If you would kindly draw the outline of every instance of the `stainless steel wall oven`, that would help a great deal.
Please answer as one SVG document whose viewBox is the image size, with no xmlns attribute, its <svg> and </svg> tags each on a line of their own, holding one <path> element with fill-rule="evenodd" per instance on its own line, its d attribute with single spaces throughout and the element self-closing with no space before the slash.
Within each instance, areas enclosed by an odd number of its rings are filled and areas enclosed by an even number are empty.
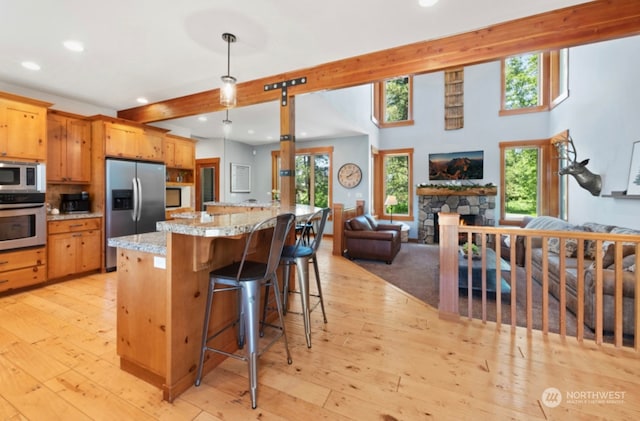
<svg viewBox="0 0 640 421">
<path fill-rule="evenodd" d="M 46 179 L 45 165 L 40 163 L 25 162 L 0 161 L 0 251 L 4 251 L 27 247 L 40 246 L 44 245 L 46 241 L 46 212 L 45 201 Z"/>
</svg>

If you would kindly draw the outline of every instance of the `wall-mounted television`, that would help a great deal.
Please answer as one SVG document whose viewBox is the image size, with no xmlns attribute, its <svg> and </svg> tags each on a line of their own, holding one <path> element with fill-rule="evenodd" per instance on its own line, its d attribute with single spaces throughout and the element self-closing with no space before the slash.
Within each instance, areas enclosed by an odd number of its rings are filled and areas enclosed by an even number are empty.
<svg viewBox="0 0 640 421">
<path fill-rule="evenodd" d="M 465 152 L 442 153 L 429 154 L 429 180 L 478 180 L 483 179 L 483 151 L 469 151 Z"/>
<path fill-rule="evenodd" d="M 182 192 L 181 188 L 166 187 L 166 191 L 165 204 L 166 208 L 177 208 L 181 207 Z"/>
</svg>

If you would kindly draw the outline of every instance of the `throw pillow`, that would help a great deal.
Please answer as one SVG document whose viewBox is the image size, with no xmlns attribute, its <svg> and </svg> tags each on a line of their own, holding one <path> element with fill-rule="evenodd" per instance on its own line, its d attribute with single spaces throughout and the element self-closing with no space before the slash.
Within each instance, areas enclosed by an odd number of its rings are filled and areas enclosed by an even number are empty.
<svg viewBox="0 0 640 421">
<path fill-rule="evenodd" d="M 349 224 L 352 230 L 360 231 L 363 230 L 372 230 L 372 228 L 367 218 L 363 216 L 359 216 L 350 220 Z"/>
<path fill-rule="evenodd" d="M 603 248 L 604 254 L 602 263 L 604 268 L 608 268 L 614 263 L 615 259 L 615 244 L 610 242 L 604 242 L 607 244 L 603 244 Z M 623 244 L 622 249 L 622 257 L 624 258 L 635 253 L 635 245 Z"/>
<path fill-rule="evenodd" d="M 568 258 L 577 257 L 578 243 L 578 239 L 574 238 L 565 238 L 564 256 Z M 549 251 L 556 254 L 560 254 L 560 242 L 559 238 L 549 238 L 548 243 Z M 585 232 L 590 232 L 590 229 L 588 227 L 580 226 L 572 226 L 566 230 L 570 231 Z"/>
<path fill-rule="evenodd" d="M 612 231 L 616 227 L 612 225 L 606 225 L 598 223 L 592 222 L 587 222 L 583 224 L 583 227 L 589 228 L 590 232 L 603 233 L 608 233 Z M 590 260 L 595 260 L 596 254 L 596 240 L 585 240 L 585 248 L 584 257 Z"/>
<path fill-rule="evenodd" d="M 622 270 L 625 271 L 630 272 L 634 272 L 635 270 L 635 265 L 636 261 L 634 253 L 629 255 L 625 256 L 622 261 Z M 614 261 L 614 263 L 610 265 L 610 266 L 606 268 L 610 270 L 615 270 L 616 268 L 616 264 Z"/>
</svg>

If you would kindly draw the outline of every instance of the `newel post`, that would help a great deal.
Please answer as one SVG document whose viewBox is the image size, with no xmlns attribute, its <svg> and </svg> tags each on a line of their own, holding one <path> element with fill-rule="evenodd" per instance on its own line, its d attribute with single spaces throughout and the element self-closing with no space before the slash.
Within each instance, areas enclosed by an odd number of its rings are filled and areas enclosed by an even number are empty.
<svg viewBox="0 0 640 421">
<path fill-rule="evenodd" d="M 458 213 L 446 213 L 438 212 L 439 236 L 440 280 L 439 299 L 439 317 L 449 319 L 459 319 L 458 280 L 458 269 L 459 247 L 458 229 L 460 217 Z"/>
</svg>

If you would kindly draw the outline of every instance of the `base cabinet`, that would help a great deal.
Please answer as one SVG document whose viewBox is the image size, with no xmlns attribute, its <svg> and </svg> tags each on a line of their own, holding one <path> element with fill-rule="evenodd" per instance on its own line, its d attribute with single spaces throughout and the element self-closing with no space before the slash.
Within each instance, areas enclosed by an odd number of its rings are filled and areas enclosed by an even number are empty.
<svg viewBox="0 0 640 421">
<path fill-rule="evenodd" d="M 8 252 L 0 253 L 0 292 L 16 289 L 41 283 L 46 281 L 46 252 L 45 247 L 40 247 Z"/>
<path fill-rule="evenodd" d="M 49 221 L 48 226 L 48 261 L 52 263 L 48 265 L 48 279 L 54 279 L 100 269 L 101 265 L 101 243 L 100 218 L 88 218 L 84 219 L 61 221 Z"/>
</svg>

